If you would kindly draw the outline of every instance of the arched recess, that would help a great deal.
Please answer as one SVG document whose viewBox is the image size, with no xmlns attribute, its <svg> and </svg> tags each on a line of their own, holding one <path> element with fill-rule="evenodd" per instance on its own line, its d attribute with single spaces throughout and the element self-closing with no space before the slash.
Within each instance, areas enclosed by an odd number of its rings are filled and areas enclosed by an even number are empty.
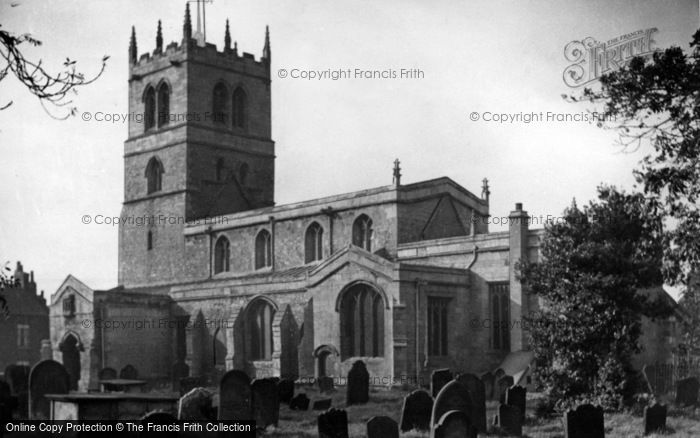
<svg viewBox="0 0 700 438">
<path fill-rule="evenodd" d="M 248 361 L 267 361 L 272 360 L 273 353 L 279 349 L 279 339 L 274 339 L 273 328 L 273 320 L 279 309 L 276 303 L 266 296 L 258 295 L 250 300 L 246 307 L 244 314 L 245 315 L 244 322 L 246 357 Z"/>
<path fill-rule="evenodd" d="M 81 362 L 80 353 L 85 350 L 78 334 L 72 331 L 68 331 L 64 336 L 62 340 L 59 344 L 59 349 L 62 353 L 62 362 L 70 377 L 69 386 L 71 390 L 77 390 L 81 375 Z"/>
<path fill-rule="evenodd" d="M 386 295 L 376 286 L 364 281 L 357 281 L 345 287 L 338 296 L 337 309 L 340 319 L 340 329 L 341 359 L 345 360 L 351 357 L 384 357 L 385 312 L 389 307 Z"/>
<path fill-rule="evenodd" d="M 332 345 L 325 344 L 316 348 L 313 353 L 315 360 L 315 378 L 324 377 L 330 377 L 335 376 L 336 366 L 338 360 L 340 356 L 338 349 Z"/>
</svg>

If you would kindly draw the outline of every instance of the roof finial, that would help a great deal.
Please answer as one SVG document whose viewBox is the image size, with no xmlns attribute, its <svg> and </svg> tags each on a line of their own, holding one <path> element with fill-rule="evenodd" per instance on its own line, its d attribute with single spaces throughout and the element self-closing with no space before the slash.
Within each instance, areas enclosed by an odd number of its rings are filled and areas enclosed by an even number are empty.
<svg viewBox="0 0 700 438">
<path fill-rule="evenodd" d="M 400 186 L 401 175 L 400 170 L 401 172 L 400 166 L 400 162 L 398 158 L 394 160 L 393 177 L 393 183 L 396 187 Z"/>
<path fill-rule="evenodd" d="M 487 202 L 489 201 L 490 190 L 489 189 L 488 179 L 484 177 L 483 181 L 481 197 Z"/>
<path fill-rule="evenodd" d="M 130 40 L 129 51 L 129 60 L 131 64 L 135 64 L 137 59 L 138 54 L 137 53 L 137 47 L 135 31 L 135 27 L 133 26 L 132 26 L 132 31 Z"/>
<path fill-rule="evenodd" d="M 237 41 L 234 41 L 234 47 L 233 51 L 236 56 L 238 55 L 238 52 Z"/>
<path fill-rule="evenodd" d="M 231 39 L 229 25 L 229 21 L 227 18 L 226 22 L 224 48 L 227 52 L 231 50 Z"/>
<path fill-rule="evenodd" d="M 266 27 L 265 42 L 262 56 L 269 62 L 271 57 L 270 42 L 269 30 L 269 26 L 266 25 Z"/>
<path fill-rule="evenodd" d="M 156 52 L 160 53 L 161 51 L 162 53 L 163 41 L 161 24 L 161 20 L 158 20 L 157 32 L 156 39 Z"/>
<path fill-rule="evenodd" d="M 192 30 L 190 12 L 189 1 L 186 5 L 185 18 L 183 28 L 183 38 L 186 42 L 190 40 L 192 36 Z"/>
<path fill-rule="evenodd" d="M 204 35 L 202 31 L 202 21 L 200 13 L 200 9 L 203 9 L 203 6 L 200 8 L 201 0 L 197 0 L 197 17 L 196 30 L 194 34 L 194 38 L 196 39 L 199 46 L 205 46 L 205 39 Z"/>
</svg>

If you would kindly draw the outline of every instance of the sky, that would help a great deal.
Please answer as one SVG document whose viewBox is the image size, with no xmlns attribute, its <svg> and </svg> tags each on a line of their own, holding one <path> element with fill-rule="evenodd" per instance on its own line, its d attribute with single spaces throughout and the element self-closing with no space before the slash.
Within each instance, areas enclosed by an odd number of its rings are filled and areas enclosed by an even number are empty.
<svg viewBox="0 0 700 438">
<path fill-rule="evenodd" d="M 596 197 L 596 187 L 602 182 L 633 190 L 632 172 L 645 150 L 623 151 L 616 143 L 616 134 L 587 122 L 546 120 L 548 113 L 580 117 L 594 106 L 562 100 L 562 95 L 582 92 L 563 83 L 563 71 L 569 64 L 563 50 L 569 42 L 590 37 L 602 42 L 639 30 L 655 28 L 654 47 L 687 46 L 698 25 L 698 0 L 658 1 L 639 0 L 437 1 L 399 0 L 330 2 L 322 0 L 267 1 L 263 0 L 210 0 L 206 7 L 207 41 L 222 47 L 226 17 L 239 50 L 261 56 L 266 25 L 270 26 L 272 57 L 272 137 L 276 144 L 276 201 L 278 205 L 391 184 L 393 160 L 400 159 L 404 184 L 447 176 L 479 196 L 483 177 L 489 180 L 492 217 L 507 216 L 517 201 L 534 217 L 559 216 L 575 197 L 580 207 Z M 0 0 L 0 28 L 16 34 L 30 33 L 44 43 L 38 47 L 25 47 L 24 54 L 52 71 L 59 71 L 65 58 L 77 61 L 78 69 L 88 76 L 98 73 L 103 55 L 110 55 L 104 75 L 71 98 L 78 114 L 64 121 L 54 120 L 12 76 L 0 81 L 0 104 L 14 103 L 0 114 L 0 259 L 33 270 L 39 288 L 52 295 L 69 273 L 96 290 L 114 287 L 117 281 L 117 227 L 81 223 L 83 215 L 119 216 L 123 199 L 123 143 L 127 136 L 127 124 L 83 120 L 83 113 L 127 113 L 128 43 L 132 24 L 136 29 L 139 54 L 154 50 L 157 21 L 161 19 L 165 44 L 181 40 L 185 1 Z M 293 76 L 329 70 L 393 71 L 399 77 L 402 69 L 418 69 L 417 78 L 381 78 L 305 79 Z M 524 122 L 525 114 L 543 114 L 541 121 Z M 499 124 L 494 113 L 516 118 Z M 490 224 L 491 232 L 506 229 L 499 224 Z"/>
</svg>

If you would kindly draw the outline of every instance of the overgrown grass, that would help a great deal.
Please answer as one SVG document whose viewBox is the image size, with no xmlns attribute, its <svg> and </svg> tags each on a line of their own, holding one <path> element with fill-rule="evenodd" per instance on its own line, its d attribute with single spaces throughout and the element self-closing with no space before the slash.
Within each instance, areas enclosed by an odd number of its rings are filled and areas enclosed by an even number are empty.
<svg viewBox="0 0 700 438">
<path fill-rule="evenodd" d="M 373 389 L 370 394 L 370 403 L 363 405 L 345 406 L 345 388 L 341 387 L 332 394 L 320 394 L 314 387 L 297 387 L 296 393 L 304 392 L 311 400 L 309 411 L 293 411 L 283 404 L 280 409 L 279 427 L 268 429 L 264 437 L 297 437 L 314 438 L 318 437 L 317 416 L 323 411 L 312 411 L 311 407 L 314 400 L 331 397 L 333 407 L 347 409 L 350 437 L 366 437 L 366 423 L 372 416 L 387 415 L 399 423 L 403 399 L 410 391 L 399 389 Z M 651 438 L 683 438 L 700 437 L 700 408 L 688 408 L 682 409 L 670 408 L 667 423 L 668 428 L 664 433 L 647 435 Z M 538 419 L 533 415 L 538 394 L 528 394 L 528 406 L 527 419 L 523 429 L 523 436 L 531 438 L 564 438 L 563 419 L 559 415 L 548 419 Z M 606 414 L 605 419 L 606 438 L 628 438 L 643 437 L 643 418 L 626 413 Z M 490 400 L 487 404 L 487 418 L 490 429 L 489 434 L 479 436 L 504 436 L 491 425 L 499 403 Z M 429 433 L 413 431 L 408 433 L 401 434 L 401 438 L 428 438 Z"/>
</svg>

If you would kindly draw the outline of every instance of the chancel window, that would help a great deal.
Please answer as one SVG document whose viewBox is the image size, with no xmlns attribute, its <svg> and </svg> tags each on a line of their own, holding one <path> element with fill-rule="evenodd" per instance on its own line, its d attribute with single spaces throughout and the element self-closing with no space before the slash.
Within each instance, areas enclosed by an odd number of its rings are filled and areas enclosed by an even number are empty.
<svg viewBox="0 0 700 438">
<path fill-rule="evenodd" d="M 489 288 L 491 311 L 491 340 L 492 348 L 498 350 L 508 350 L 510 347 L 510 333 L 509 329 L 510 325 L 510 302 L 509 283 L 504 282 L 502 283 L 493 283 L 489 284 Z"/>
<path fill-rule="evenodd" d="M 350 357 L 384 357 L 384 301 L 381 294 L 369 285 L 359 284 L 350 288 L 343 294 L 340 306 L 341 330 L 341 353 L 343 360 Z"/>
<path fill-rule="evenodd" d="M 214 273 L 216 274 L 229 271 L 230 247 L 230 242 L 226 237 L 222 236 L 217 239 L 215 246 L 214 253 Z"/>
<path fill-rule="evenodd" d="M 247 313 L 248 330 L 247 333 L 250 344 L 250 360 L 271 360 L 273 349 L 273 342 L 272 323 L 275 311 L 271 304 L 263 299 L 259 299 L 251 304 Z"/>
<path fill-rule="evenodd" d="M 255 268 L 259 269 L 272 266 L 271 233 L 266 230 L 261 230 L 258 234 L 255 241 Z"/>
<path fill-rule="evenodd" d="M 362 248 L 368 251 L 371 251 L 372 236 L 373 232 L 372 225 L 372 220 L 368 216 L 363 214 L 356 219 L 353 224 L 352 239 L 353 244 Z"/>
<path fill-rule="evenodd" d="M 305 237 L 305 263 L 308 263 L 323 259 L 322 251 L 323 229 L 317 222 L 313 222 L 307 229 Z"/>
<path fill-rule="evenodd" d="M 158 158 L 154 157 L 149 160 L 149 161 L 146 167 L 145 176 L 147 180 L 147 193 L 149 194 L 160 191 L 162 188 L 162 176 L 164 172 L 164 169 L 162 164 Z"/>
<path fill-rule="evenodd" d="M 448 356 L 448 312 L 451 299 L 442 297 L 428 297 L 428 322 L 428 354 L 431 356 Z"/>
</svg>

